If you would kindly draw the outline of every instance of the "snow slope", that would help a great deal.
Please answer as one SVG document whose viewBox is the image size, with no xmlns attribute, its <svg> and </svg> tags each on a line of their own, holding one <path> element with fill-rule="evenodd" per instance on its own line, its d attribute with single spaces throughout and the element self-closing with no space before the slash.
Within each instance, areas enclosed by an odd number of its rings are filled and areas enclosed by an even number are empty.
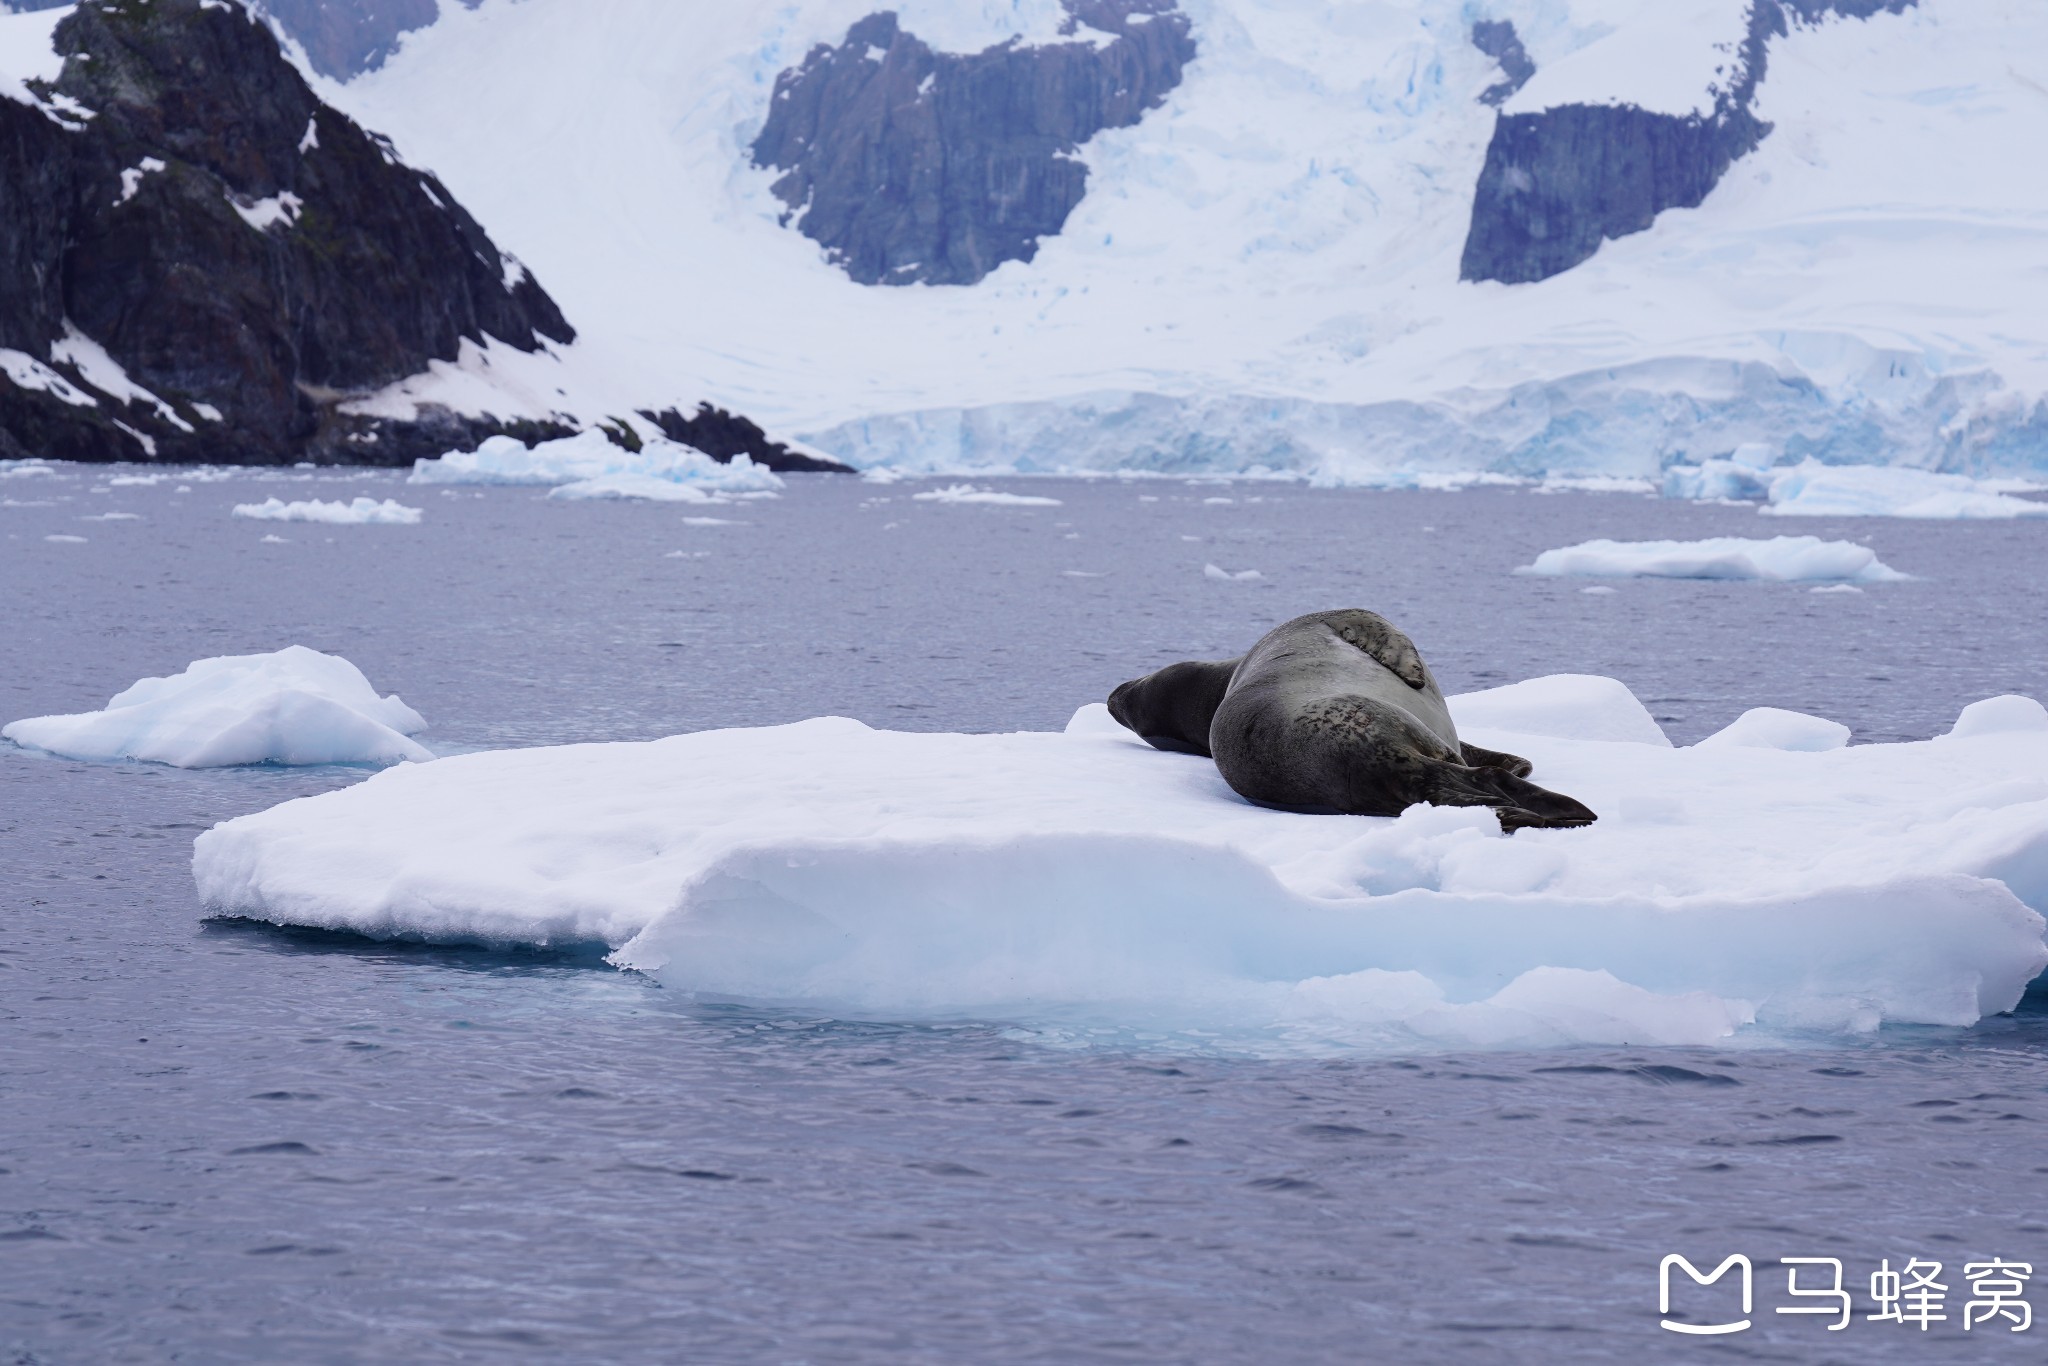
<svg viewBox="0 0 2048 1366">
<path fill-rule="evenodd" d="M 1039 469 L 1283 470 L 1332 482 L 1385 482 L 1393 470 L 1656 475 L 1766 441 L 1777 459 L 1910 464 L 1983 474 L 2048 469 L 2048 335 L 2048 183 L 2022 169 L 2023 149 L 2048 145 L 2048 8 L 2030 0 L 1927 0 L 1902 14 L 1802 25 L 1773 43 L 1756 111 L 1776 128 L 1695 210 L 1673 210 L 1569 272 L 1534 285 L 1459 284 L 1458 259 L 1495 112 L 1476 98 L 1500 73 L 1467 39 L 1474 17 L 1513 19 L 1539 71 L 1513 103 L 1649 99 L 1672 111 L 1701 106 L 1742 8 L 1729 0 L 1424 0 L 1331 6 L 1324 0 L 1185 0 L 1200 53 L 1162 109 L 1083 146 L 1090 190 L 1060 235 L 971 288 L 855 286 L 790 227 L 747 154 L 780 71 L 872 9 L 878 0 L 748 0 L 683 8 L 664 0 L 487 0 L 410 36 L 388 66 L 326 93 L 444 180 L 553 290 L 584 338 L 561 359 L 474 352 L 414 394 L 605 416 L 710 395 L 852 463 L 916 470 Z M 1060 10 L 1049 0 L 894 3 L 906 29 L 948 50 L 1053 38 Z"/>
<path fill-rule="evenodd" d="M 2048 713 L 2020 697 L 1976 704 L 1952 736 L 1922 743 L 1821 749 L 1807 727 L 1756 724 L 1718 744 L 1675 750 L 1618 682 L 1565 676 L 1451 700 L 1468 738 L 1528 755 L 1540 780 L 1588 801 L 1602 816 L 1591 828 L 1501 835 L 1491 811 L 1415 807 L 1397 818 L 1299 816 L 1250 806 L 1230 792 L 1209 760 L 1151 750 L 1091 704 L 1060 734 L 951 735 L 878 732 L 850 719 L 447 758 L 218 825 L 195 842 L 199 894 L 213 912 L 437 941 L 604 942 L 615 959 L 681 991 L 881 1018 L 996 1017 L 1044 1029 L 1137 1030 L 1209 1047 L 1350 1049 L 1392 1044 L 1711 1043 L 1740 1029 L 1865 1031 L 1891 1020 L 1961 1025 L 2010 1006 L 2048 960 L 2037 910 L 2048 900 Z"/>
</svg>

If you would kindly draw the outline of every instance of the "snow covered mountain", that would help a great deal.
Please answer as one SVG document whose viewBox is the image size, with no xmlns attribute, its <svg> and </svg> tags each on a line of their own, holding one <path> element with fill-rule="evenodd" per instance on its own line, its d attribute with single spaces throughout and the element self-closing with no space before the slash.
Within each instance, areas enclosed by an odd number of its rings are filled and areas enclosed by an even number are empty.
<svg viewBox="0 0 2048 1366">
<path fill-rule="evenodd" d="M 712 396 L 847 461 L 908 469 L 1278 471 L 1328 482 L 1409 483 L 1485 472 L 1647 478 L 1744 450 L 1746 463 L 1890 463 L 1981 475 L 2048 471 L 2048 190 L 2020 168 L 2048 138 L 2048 6 L 2028 0 L 904 0 L 737 0 L 688 7 L 669 0 L 467 0 L 397 37 L 394 4 L 356 0 L 364 52 L 397 43 L 381 67 L 315 87 L 443 181 L 552 291 L 581 336 L 557 354 L 488 343 L 354 405 L 396 420 L 432 404 L 475 415 L 622 422 Z"/>
<path fill-rule="evenodd" d="M 329 94 L 439 173 L 554 287 L 586 336 L 567 353 L 568 393 L 592 415 L 712 392 L 844 459 L 908 468 L 1283 470 L 1331 481 L 1402 482 L 1456 470 L 1649 476 L 1761 441 L 1776 460 L 1897 463 L 1983 474 L 2048 469 L 2048 192 L 2014 160 L 2048 143 L 2048 8 L 2030 0 L 1182 0 L 1178 5 L 1012 0 L 903 0 L 885 25 L 869 0 L 738 0 L 697 8 L 656 0 L 483 0 L 407 37 L 390 61 Z M 963 278 L 910 254 L 948 243 L 962 159 L 980 176 L 984 219 L 1025 187 L 1018 241 L 974 283 L 888 286 L 868 280 Z M 1049 123 L 1063 99 L 1087 98 L 1111 58 L 1137 23 L 1183 23 L 1194 55 L 1116 116 Z M 1048 161 L 1086 174 L 1065 214 L 1039 190 Z M 984 88 L 947 98 L 951 75 L 973 75 Z M 953 61 L 1009 42 L 1003 61 Z"/>
</svg>

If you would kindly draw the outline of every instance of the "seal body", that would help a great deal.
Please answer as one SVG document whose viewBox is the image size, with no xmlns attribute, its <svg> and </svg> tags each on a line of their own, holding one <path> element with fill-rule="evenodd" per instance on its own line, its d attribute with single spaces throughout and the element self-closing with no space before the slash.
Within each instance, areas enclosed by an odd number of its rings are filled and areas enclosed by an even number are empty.
<svg viewBox="0 0 2048 1366">
<path fill-rule="evenodd" d="M 1277 627 L 1236 661 L 1179 663 L 1120 686 L 1110 697 L 1111 715 L 1156 747 L 1211 755 L 1229 786 L 1255 804 L 1311 814 L 1395 815 L 1416 803 L 1493 806 L 1504 828 L 1585 826 L 1596 818 L 1582 803 L 1527 782 L 1528 760 L 1461 743 L 1440 690 L 1411 640 L 1382 616 L 1358 608 L 1304 615 Z"/>
</svg>

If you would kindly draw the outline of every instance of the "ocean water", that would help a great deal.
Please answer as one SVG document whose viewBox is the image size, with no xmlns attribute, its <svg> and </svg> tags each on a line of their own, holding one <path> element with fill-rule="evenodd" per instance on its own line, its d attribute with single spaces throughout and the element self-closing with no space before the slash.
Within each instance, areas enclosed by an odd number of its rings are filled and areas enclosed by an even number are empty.
<svg viewBox="0 0 2048 1366">
<path fill-rule="evenodd" d="M 2038 1361 L 2048 1326 L 1962 1325 L 1967 1262 L 2048 1262 L 2048 996 L 1968 1030 L 1900 1029 L 1807 1047 L 1463 1053 L 1305 1061 L 1038 1047 L 996 1020 L 914 1028 L 692 1004 L 591 958 L 394 945 L 205 919 L 188 879 L 189 840 L 213 822 L 361 778 L 353 769 L 189 772 L 0 752 L 0 1363 L 578 1361 L 663 1362 Z M 1032 482 L 1062 507 L 941 506 L 845 478 L 796 478 L 782 499 L 710 509 L 549 502 L 535 490 L 410 490 L 388 475 L 291 472 L 113 488 L 98 470 L 0 481 L 0 718 L 92 708 L 132 680 L 206 656 L 303 644 L 344 654 L 428 716 L 439 750 L 627 738 L 838 713 L 909 730 L 1050 728 L 1121 680 L 1178 657 L 1231 655 L 1299 611 L 1368 605 L 1406 627 L 1451 692 L 1562 670 L 1624 678 L 1682 744 L 1761 704 L 1818 712 L 1875 741 L 1932 735 L 1979 696 L 2048 690 L 2048 524 L 1803 523 L 1622 495 L 1318 492 L 1285 486 Z M 1544 549 L 1585 539 L 1784 534 L 1859 539 L 1916 580 L 1833 595 L 1790 584 L 1619 582 L 1611 595 L 1510 572 Z M 1660 1328 L 1659 1261 L 1678 1253 L 1704 1269 L 1737 1252 L 1755 1264 L 1753 1326 L 1717 1339 Z M 397 496 L 427 509 L 418 527 L 330 527 L 231 520 L 230 504 L 281 497 Z M 1947 1318 L 1922 1329 L 1868 1320 L 1872 1271 L 1939 1260 Z M 1788 1315 L 1785 1257 L 1839 1258 L 1855 1319 Z M 1736 1315 L 1730 1280 L 1700 1291 L 1679 1275 L 1671 1318 L 1700 1325 Z M 1261 579 L 1209 580 L 1205 563 Z"/>
</svg>

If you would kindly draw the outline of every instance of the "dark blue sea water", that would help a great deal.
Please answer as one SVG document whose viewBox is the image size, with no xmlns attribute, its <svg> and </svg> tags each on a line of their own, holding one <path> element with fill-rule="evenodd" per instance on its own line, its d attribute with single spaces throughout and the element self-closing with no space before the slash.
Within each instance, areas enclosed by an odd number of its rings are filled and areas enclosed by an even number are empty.
<svg viewBox="0 0 2048 1366">
<path fill-rule="evenodd" d="M 0 753 L 0 1362 L 1240 1362 L 2039 1361 L 2048 1329 L 1961 1328 L 1965 1264 L 1999 1257 L 2048 1270 L 2048 999 L 1967 1030 L 1891 1029 L 1852 1045 L 1770 1050 L 1574 1050 L 1282 1062 L 1028 1047 L 991 1022 L 902 1028 L 689 1004 L 590 959 L 401 946 L 202 920 L 187 872 L 191 837 L 213 822 L 361 778 L 351 769 L 185 772 Z M 797 478 L 781 500 L 710 511 L 741 525 L 687 526 L 695 508 L 550 503 L 531 490 L 406 490 L 384 475 L 290 475 L 116 489 L 97 471 L 0 482 L 0 718 L 93 708 L 131 681 L 207 656 L 304 644 L 345 655 L 427 715 L 440 749 L 632 738 L 836 712 L 908 729 L 1053 728 L 1117 681 L 1176 657 L 1229 655 L 1290 614 L 1348 604 L 1381 609 L 1413 634 L 1449 692 L 1562 670 L 1622 677 L 1684 743 L 1763 703 L 1830 715 L 1871 741 L 1934 734 L 1978 696 L 2048 692 L 2048 524 L 1782 523 L 1747 510 L 1603 495 L 1373 493 L 1149 483 L 1032 483 L 1061 508 L 941 507 L 848 479 Z M 1782 534 L 1860 539 L 1916 581 L 1827 596 L 1796 585 L 1629 582 L 1607 596 L 1510 573 L 1542 549 L 1586 539 Z M 1738 1251 L 1756 1265 L 1753 1327 L 1719 1340 L 1659 1328 L 1658 1262 L 1672 1252 L 1707 1267 Z M 275 526 L 230 519 L 232 502 L 361 493 L 424 505 L 420 527 Z M 1948 1317 L 1925 1331 L 1865 1319 L 1872 1270 L 1940 1260 Z M 1840 1258 L 1856 1321 L 1785 1315 L 1785 1256 Z M 1681 1286 L 1675 1314 L 1705 1323 L 1736 1301 Z M 1219 584 L 1204 563 L 1265 577 Z"/>
</svg>

